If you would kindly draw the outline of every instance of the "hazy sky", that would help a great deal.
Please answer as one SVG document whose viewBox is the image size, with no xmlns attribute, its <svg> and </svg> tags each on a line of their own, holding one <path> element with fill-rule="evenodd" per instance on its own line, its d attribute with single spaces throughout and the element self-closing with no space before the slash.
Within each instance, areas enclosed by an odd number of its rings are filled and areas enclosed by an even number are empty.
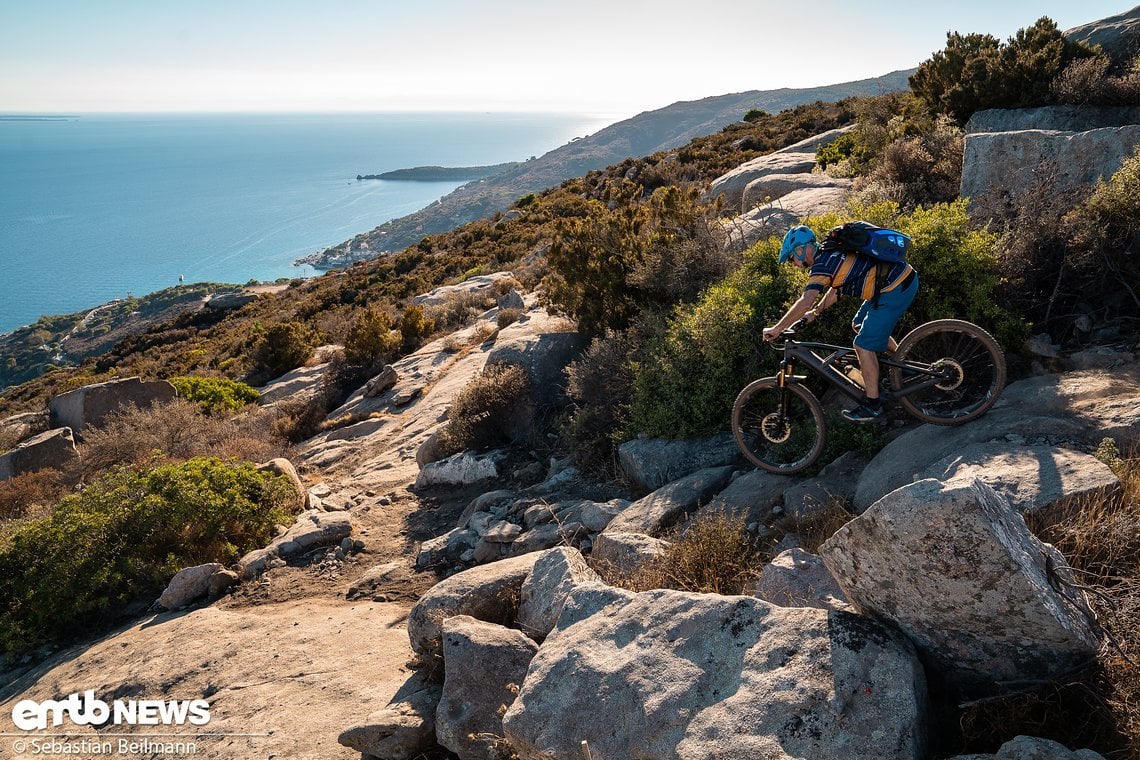
<svg viewBox="0 0 1140 760">
<path fill-rule="evenodd" d="M 1127 11 L 1129 3 L 1100 0 L 963 0 L 931 4 L 922 0 L 879 0 L 875 2 L 729 0 L 400 0 L 0 0 L 0 112 L 396 110 L 536 110 L 593 112 L 625 116 L 678 101 L 747 90 L 815 86 L 871 77 L 915 66 L 944 44 L 947 31 L 989 33 L 1003 40 L 1046 14 L 1063 29 Z"/>
</svg>

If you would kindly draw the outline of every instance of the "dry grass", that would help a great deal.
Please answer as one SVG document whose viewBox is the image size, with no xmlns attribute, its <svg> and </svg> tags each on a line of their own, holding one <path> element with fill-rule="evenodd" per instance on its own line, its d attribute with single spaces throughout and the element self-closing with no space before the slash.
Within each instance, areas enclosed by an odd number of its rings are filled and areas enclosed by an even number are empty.
<svg viewBox="0 0 1140 760">
<path fill-rule="evenodd" d="M 623 587 L 635 591 L 664 588 L 703 593 L 732 594 L 748 594 L 764 563 L 762 555 L 745 526 L 745 516 L 712 511 L 700 513 L 669 537 L 671 543 L 661 556 L 649 562 L 630 576 L 620 580 Z"/>
<path fill-rule="evenodd" d="M 1111 760 L 1140 760 L 1140 640 L 1136 633 L 1140 628 L 1140 459 L 1116 460 L 1112 462 L 1123 484 L 1123 493 L 1111 498 L 1085 498 L 1059 517 L 1032 516 L 1026 520 L 1033 531 L 1043 540 L 1055 545 L 1068 559 L 1107 638 L 1095 666 L 1032 691 L 967 707 L 960 716 L 963 739 L 968 751 L 992 751 L 1000 741 L 1021 733 L 1054 739 L 1071 748 L 1090 747 Z"/>
<path fill-rule="evenodd" d="M 501 329 L 506 327 L 518 321 L 522 314 L 522 309 L 508 307 L 500 309 L 496 320 L 497 326 Z"/>
<path fill-rule="evenodd" d="M 855 517 L 846 503 L 838 497 L 830 496 L 826 506 L 809 519 L 799 522 L 794 528 L 794 533 L 800 538 L 802 550 L 817 555 L 820 545 L 835 534 L 837 530 Z"/>
<path fill-rule="evenodd" d="M 516 364 L 495 364 L 487 366 L 464 387 L 454 398 L 448 413 L 448 422 L 442 433 L 441 442 L 443 449 L 452 453 L 464 450 L 486 450 L 513 440 L 522 440 L 530 424 L 533 410 L 530 394 L 530 383 L 526 370 Z"/>
<path fill-rule="evenodd" d="M 135 465 L 144 463 L 151 459 L 156 451 L 171 459 L 187 459 L 197 456 L 215 456 L 223 459 L 234 458 L 251 461 L 263 461 L 282 455 L 285 443 L 268 431 L 268 420 L 259 414 L 232 419 L 213 417 L 202 414 L 197 404 L 181 399 L 176 399 L 169 403 L 145 408 L 132 407 L 110 415 L 98 429 L 84 430 L 80 452 L 84 475 L 89 478 L 116 465 Z"/>
<path fill-rule="evenodd" d="M 23 474 L 0 482 L 0 521 L 5 521 L 41 515 L 68 492 L 62 473 L 53 469 L 46 469 L 35 472 Z"/>
</svg>

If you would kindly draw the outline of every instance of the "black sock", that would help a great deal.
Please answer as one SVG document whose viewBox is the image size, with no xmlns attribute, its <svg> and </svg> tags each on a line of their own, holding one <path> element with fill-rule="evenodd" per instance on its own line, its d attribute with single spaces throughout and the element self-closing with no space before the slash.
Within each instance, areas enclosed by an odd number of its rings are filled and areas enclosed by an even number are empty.
<svg viewBox="0 0 1140 760">
<path fill-rule="evenodd" d="M 868 407 L 872 409 L 877 410 L 881 408 L 881 398 L 867 398 L 865 404 Z"/>
</svg>

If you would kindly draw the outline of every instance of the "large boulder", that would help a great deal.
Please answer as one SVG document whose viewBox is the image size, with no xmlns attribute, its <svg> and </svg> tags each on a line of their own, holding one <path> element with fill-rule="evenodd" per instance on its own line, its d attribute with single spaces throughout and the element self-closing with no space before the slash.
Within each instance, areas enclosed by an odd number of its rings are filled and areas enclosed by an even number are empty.
<svg viewBox="0 0 1140 760">
<path fill-rule="evenodd" d="M 486 275 L 479 275 L 470 277 L 457 284 L 442 286 L 427 293 L 417 295 L 412 298 L 412 303 L 426 307 L 442 305 L 452 299 L 460 298 L 477 299 L 484 299 L 489 302 L 496 300 L 501 289 L 514 281 L 513 273 L 506 271 L 502 271 Z"/>
<path fill-rule="evenodd" d="M 501 364 L 514 364 L 524 367 L 531 383 L 533 404 L 540 410 L 561 406 L 566 402 L 564 369 L 580 353 L 584 344 L 574 324 L 564 318 L 555 316 L 541 309 L 526 311 L 523 317 L 500 330 L 486 361 L 488 365 Z"/>
<path fill-rule="evenodd" d="M 595 566 L 606 572 L 622 576 L 634 576 L 646 565 L 664 554 L 670 543 L 665 540 L 637 533 L 603 532 L 596 537 L 593 544 L 591 558 Z"/>
<path fill-rule="evenodd" d="M 1137 53 L 1140 36 L 1140 7 L 1136 7 L 1128 11 L 1066 30 L 1064 34 L 1068 40 L 1082 42 L 1091 46 L 1098 45 L 1117 64 L 1128 64 Z"/>
<path fill-rule="evenodd" d="M 316 510 L 308 510 L 299 514 L 292 526 L 284 533 L 276 538 L 265 548 L 252 551 L 241 558 L 238 563 L 240 577 L 245 580 L 251 580 L 273 567 L 285 564 L 288 558 L 297 556 L 311 549 L 339 544 L 352 533 L 351 517 L 345 512 L 323 512 Z"/>
<path fill-rule="evenodd" d="M 955 454 L 935 462 L 917 475 L 917 479 L 933 478 L 951 484 L 967 484 L 978 478 L 1004 496 L 1018 512 L 1028 514 L 1040 511 L 1064 509 L 1067 505 L 1089 498 L 1105 499 L 1120 490 L 1120 481 L 1108 466 L 1093 456 L 1069 449 L 1049 445 L 1011 446 L 1007 443 L 991 442 L 969 445 Z"/>
<path fill-rule="evenodd" d="M 1011 384 L 989 413 L 979 419 L 958 427 L 923 425 L 898 437 L 881 450 L 861 473 L 852 505 L 860 512 L 890 491 L 913 482 L 916 476 L 938 461 L 956 454 L 972 444 L 996 441 L 1015 446 L 1027 443 L 1071 445 L 1075 442 L 1090 447 L 1097 445 L 1103 437 L 1112 437 L 1121 451 L 1128 451 L 1140 438 L 1140 362 L 1108 371 L 1097 369 L 1034 377 Z"/>
<path fill-rule="evenodd" d="M 609 522 L 603 533 L 640 533 L 653 536 L 659 536 L 680 521 L 684 516 L 693 514 L 728 484 L 735 470 L 730 466 L 703 469 L 660 488 L 627 507 Z"/>
<path fill-rule="evenodd" d="M 325 374 L 329 365 L 322 363 L 318 363 L 311 366 L 304 366 L 293 369 L 278 377 L 266 385 L 257 389 L 259 394 L 257 402 L 261 407 L 273 407 L 283 402 L 308 402 L 322 392 Z"/>
<path fill-rule="evenodd" d="M 1092 660 L 1100 646 L 1091 613 L 1083 596 L 1073 587 L 1066 562 L 1056 550 L 1036 539 L 1006 500 L 981 481 L 958 486 L 925 479 L 888 494 L 859 517 L 846 524 L 821 546 L 819 554 L 850 600 L 858 609 L 892 622 L 912 640 L 928 662 L 946 678 L 947 683 L 965 693 L 990 693 L 1000 681 L 1050 679 Z"/>
<path fill-rule="evenodd" d="M 763 470 L 757 469 L 740 475 L 714 497 L 701 509 L 701 513 L 716 512 L 734 516 L 743 516 L 746 525 L 767 525 L 771 523 L 774 510 L 783 501 L 785 492 L 797 483 L 797 479 L 791 476 L 779 475 Z"/>
<path fill-rule="evenodd" d="M 421 670 L 411 677 L 384 708 L 368 715 L 364 721 L 345 730 L 337 737 L 340 744 L 360 752 L 366 757 L 383 758 L 387 760 L 413 760 L 424 757 L 427 753 L 438 747 L 435 730 L 436 711 L 442 696 L 442 686 L 428 681 Z"/>
<path fill-rule="evenodd" d="M 13 415 L 0 420 L 0 440 L 19 441 L 47 430 L 49 426 L 48 416 L 46 412 L 30 412 Z"/>
<path fill-rule="evenodd" d="M 842 127 L 813 136 L 774 152 L 751 160 L 713 180 L 705 194 L 709 201 L 723 195 L 726 209 L 744 212 L 743 199 L 746 188 L 755 181 L 767 176 L 810 173 L 816 164 L 816 151 L 820 146 L 829 144 L 846 132 L 850 131 L 853 127 Z"/>
<path fill-rule="evenodd" d="M 295 467 L 288 459 L 279 457 L 258 465 L 258 470 L 276 475 L 284 476 L 291 484 L 297 496 L 297 507 L 302 510 L 310 508 L 310 496 L 303 483 Z"/>
<path fill-rule="evenodd" d="M 783 503 L 784 519 L 791 524 L 797 526 L 808 523 L 838 507 L 845 507 L 853 501 L 859 477 L 868 461 L 856 452 L 847 452 L 825 466 L 818 476 L 796 484 L 785 491 Z"/>
<path fill-rule="evenodd" d="M 244 291 L 237 291 L 233 292 L 212 294 L 203 304 L 203 308 L 212 311 L 230 311 L 238 309 L 256 301 L 259 297 L 257 293 Z"/>
<path fill-rule="evenodd" d="M 996 754 L 979 754 L 956 756 L 948 760 L 1106 760 L 1102 755 L 1090 749 L 1080 749 L 1073 751 L 1055 741 L 1022 735 L 1008 741 L 1001 745 Z"/>
<path fill-rule="evenodd" d="M 503 457 L 502 452 L 497 451 L 481 454 L 463 451 L 441 460 L 432 461 L 422 466 L 414 487 L 418 489 L 434 486 L 465 486 L 498 477 L 498 463 Z"/>
<path fill-rule="evenodd" d="M 438 583 L 420 598 L 408 616 L 407 629 L 412 649 L 427 662 L 438 662 L 442 657 L 442 634 L 444 620 L 459 615 L 467 615 L 486 622 L 509 626 L 515 620 L 522 586 L 540 555 L 536 553 L 530 553 L 462 571 Z"/>
<path fill-rule="evenodd" d="M 898 759 L 924 757 L 925 682 L 922 669 L 907 639 L 867 618 L 842 612 L 775 607 L 755 598 L 660 590 L 640 593 L 587 584 L 573 590 L 556 627 L 533 660 L 518 697 L 504 717 L 504 732 L 521 759 L 579 760 L 584 739 L 594 758 L 691 759 L 752 757 L 821 760 L 842 757 Z"/>
<path fill-rule="evenodd" d="M 46 469 L 62 470 L 78 458 L 75 442 L 70 428 L 65 427 L 40 433 L 20 443 L 12 450 L 0 455 L 0 480 L 4 480 L 24 474 Z"/>
<path fill-rule="evenodd" d="M 537 641 L 542 641 L 553 628 L 570 593 L 576 587 L 584 583 L 602 581 L 597 573 L 589 567 L 585 559 L 578 550 L 570 547 L 558 547 L 542 552 L 521 589 L 521 599 L 517 622 L 520 628 Z"/>
<path fill-rule="evenodd" d="M 798 548 L 794 548 L 782 552 L 763 568 L 762 573 L 753 593 L 756 597 L 782 607 L 808 607 L 824 609 L 853 611 L 842 590 L 820 557 Z"/>
<path fill-rule="evenodd" d="M 1115 173 L 1140 142 L 1140 124 L 1071 132 L 1032 129 L 1008 132 L 967 134 L 965 140 L 960 196 L 972 199 L 969 208 L 972 216 L 981 219 L 1008 216 L 1021 198 L 1042 191 L 1041 177 L 1046 174 L 1050 179 L 1049 192 L 1059 194 L 1087 188 Z"/>
<path fill-rule="evenodd" d="M 185 568 L 176 573 L 158 599 L 158 603 L 165 609 L 172 610 L 185 606 L 209 594 L 211 589 L 211 578 L 216 574 L 223 571 L 224 567 L 218 563 L 207 563 L 202 565 Z"/>
<path fill-rule="evenodd" d="M 51 428 L 70 427 L 77 435 L 88 425 L 97 426 L 110 414 L 132 405 L 141 408 L 172 401 L 178 393 L 168 381 L 143 381 L 138 376 L 81 387 L 50 399 L 48 407 Z"/>
<path fill-rule="evenodd" d="M 993 133 L 1029 130 L 1044 130 L 1068 132 L 1081 132 L 1101 128 L 1140 124 L 1140 107 L 1082 106 L 1048 106 L 1018 109 L 987 109 L 975 112 L 969 119 L 965 127 L 965 133 Z"/>
<path fill-rule="evenodd" d="M 634 484 L 645 491 L 653 491 L 665 485 L 702 469 L 736 464 L 741 458 L 739 449 L 731 434 L 726 433 L 712 438 L 700 438 L 676 440 L 664 439 L 635 439 L 621 444 L 618 448 L 619 461 L 623 471 Z"/>
<path fill-rule="evenodd" d="M 440 744 L 458 755 L 461 760 L 498 760 L 503 756 L 502 713 L 514 700 L 538 646 L 520 631 L 465 616 L 455 616 L 446 620 L 443 626 L 444 686 L 436 714 L 436 735 Z"/>
<path fill-rule="evenodd" d="M 725 236 L 724 248 L 733 251 L 744 251 L 760 240 L 775 236 L 781 237 L 792 226 L 796 225 L 801 218 L 799 214 L 784 208 L 782 202 L 776 202 L 749 209 L 742 213 L 722 223 Z M 792 195 L 797 195 L 801 192 L 816 192 L 814 191 L 798 191 Z"/>
<path fill-rule="evenodd" d="M 806 199 L 817 194 L 803 191 L 836 190 L 844 197 L 850 192 L 852 180 L 848 179 L 831 177 L 825 174 L 800 173 L 798 174 L 771 174 L 752 181 L 746 187 L 743 194 L 742 204 L 745 209 L 782 200 L 788 197 Z"/>
</svg>

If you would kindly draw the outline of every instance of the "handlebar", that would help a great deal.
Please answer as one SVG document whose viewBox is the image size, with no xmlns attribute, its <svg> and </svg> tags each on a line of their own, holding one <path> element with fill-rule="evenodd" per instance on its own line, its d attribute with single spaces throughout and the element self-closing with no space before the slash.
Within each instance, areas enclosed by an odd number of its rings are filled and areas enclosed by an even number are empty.
<svg viewBox="0 0 1140 760">
<path fill-rule="evenodd" d="M 785 344 L 778 341 L 787 339 L 794 335 L 797 330 L 809 323 L 806 316 L 789 325 L 785 330 L 781 332 L 777 339 L 771 342 L 772 347 L 778 350 L 783 350 Z"/>
<path fill-rule="evenodd" d="M 788 335 L 793 334 L 802 327 L 810 323 L 806 317 L 802 317 L 787 328 L 781 335 Z"/>
</svg>

